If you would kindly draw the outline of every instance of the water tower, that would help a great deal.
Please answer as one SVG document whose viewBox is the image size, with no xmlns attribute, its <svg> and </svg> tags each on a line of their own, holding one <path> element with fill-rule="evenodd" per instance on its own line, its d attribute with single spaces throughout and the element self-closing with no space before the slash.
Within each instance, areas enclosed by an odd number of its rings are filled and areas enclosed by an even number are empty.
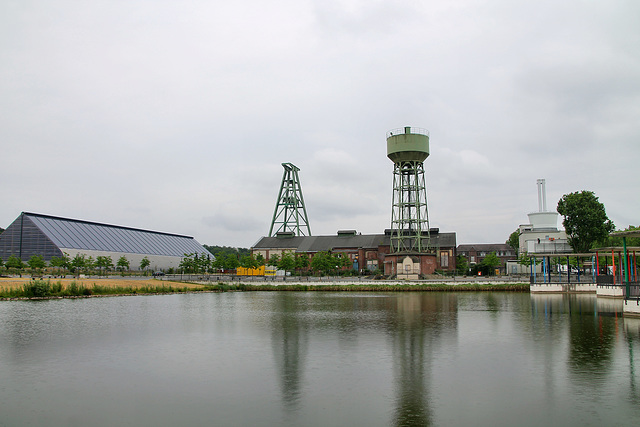
<svg viewBox="0 0 640 427">
<path fill-rule="evenodd" d="M 429 134 L 427 130 L 408 126 L 403 129 L 397 129 L 387 133 L 387 157 L 394 162 L 392 210 L 389 266 L 393 265 L 391 273 L 401 275 L 431 274 L 435 269 L 435 257 L 433 253 L 429 253 L 429 225 L 427 205 L 427 196 L 423 162 L 429 155 Z"/>
<path fill-rule="evenodd" d="M 427 130 L 408 126 L 401 129 L 390 131 L 387 135 L 387 157 L 394 162 L 391 233 L 391 252 L 396 253 L 421 253 L 427 251 L 429 244 L 429 227 L 426 188 L 423 162 L 429 155 L 429 135 Z"/>
</svg>

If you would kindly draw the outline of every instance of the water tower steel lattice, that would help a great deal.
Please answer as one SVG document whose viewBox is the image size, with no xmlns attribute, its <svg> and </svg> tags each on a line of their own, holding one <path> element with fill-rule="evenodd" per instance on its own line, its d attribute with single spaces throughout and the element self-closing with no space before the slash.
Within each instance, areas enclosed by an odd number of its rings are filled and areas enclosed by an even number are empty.
<svg viewBox="0 0 640 427">
<path fill-rule="evenodd" d="M 309 224 L 298 173 L 301 169 L 290 163 L 282 163 L 284 170 L 282 181 L 275 208 L 269 235 L 271 238 L 279 233 L 292 233 L 297 236 L 311 236 Z"/>
<path fill-rule="evenodd" d="M 427 130 L 408 126 L 387 133 L 387 157 L 394 162 L 391 234 L 391 253 L 428 253 L 430 239 L 426 188 L 423 162 L 429 155 L 429 134 Z"/>
</svg>

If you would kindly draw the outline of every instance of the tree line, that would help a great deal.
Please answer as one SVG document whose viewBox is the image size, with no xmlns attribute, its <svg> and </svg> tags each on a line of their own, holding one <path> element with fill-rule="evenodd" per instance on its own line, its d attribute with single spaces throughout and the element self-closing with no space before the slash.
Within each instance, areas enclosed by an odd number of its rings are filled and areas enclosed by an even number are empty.
<svg viewBox="0 0 640 427">
<path fill-rule="evenodd" d="M 9 271 L 20 273 L 25 269 L 29 268 L 32 274 L 41 274 L 47 267 L 51 268 L 53 274 L 57 275 L 76 274 L 86 274 L 92 272 L 96 272 L 100 275 L 105 275 L 112 271 L 117 271 L 122 273 L 130 270 L 130 262 L 124 255 L 118 258 L 115 264 L 111 256 L 97 256 L 95 259 L 91 256 L 79 253 L 72 258 L 65 253 L 60 257 L 54 255 L 47 264 L 42 255 L 32 255 L 26 263 L 16 256 L 11 255 L 5 263 L 0 257 L 0 268 L 4 268 Z M 139 264 L 140 270 L 143 271 L 150 265 L 150 260 L 145 256 Z"/>
<path fill-rule="evenodd" d="M 241 252 L 220 250 L 216 253 L 214 258 L 200 254 L 193 253 L 184 255 L 179 267 L 184 273 L 214 273 L 234 270 L 239 267 L 250 268 L 258 268 L 262 266 L 271 266 L 288 273 L 299 274 L 309 273 L 323 275 L 345 273 L 352 265 L 351 259 L 343 253 L 333 253 L 326 251 L 315 254 L 311 259 L 305 254 L 296 254 L 286 250 L 280 255 L 274 254 L 266 261 L 262 254 L 254 256 L 248 251 L 241 254 Z"/>
</svg>

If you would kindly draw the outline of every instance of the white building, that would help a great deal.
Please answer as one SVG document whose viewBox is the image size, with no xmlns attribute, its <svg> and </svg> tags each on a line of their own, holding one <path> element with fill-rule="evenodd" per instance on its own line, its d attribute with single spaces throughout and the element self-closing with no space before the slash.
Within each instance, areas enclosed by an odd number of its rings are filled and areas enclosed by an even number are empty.
<svg viewBox="0 0 640 427">
<path fill-rule="evenodd" d="M 544 179 L 537 180 L 538 192 L 539 211 L 528 214 L 529 223 L 520 225 L 519 230 L 520 234 L 519 239 L 519 254 L 536 253 L 568 253 L 573 251 L 568 242 L 565 231 L 559 229 L 559 214 L 556 212 L 551 212 L 547 211 L 546 202 L 546 188 Z"/>
</svg>

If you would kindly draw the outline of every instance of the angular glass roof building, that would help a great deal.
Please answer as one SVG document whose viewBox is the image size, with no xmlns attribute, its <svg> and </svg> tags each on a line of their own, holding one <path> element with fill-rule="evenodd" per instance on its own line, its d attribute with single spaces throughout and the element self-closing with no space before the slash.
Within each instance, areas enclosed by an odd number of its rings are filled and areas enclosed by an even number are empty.
<svg viewBox="0 0 640 427">
<path fill-rule="evenodd" d="M 33 255 L 41 255 L 47 262 L 54 256 L 60 257 L 65 253 L 72 257 L 79 253 L 89 256 L 111 256 L 115 261 L 124 255 L 134 267 L 146 256 L 151 262 L 151 268 L 161 269 L 178 266 L 185 254 L 196 253 L 214 257 L 192 237 L 180 235 L 105 224 L 32 213 L 24 212 L 0 235 L 0 257 L 5 261 L 12 255 L 26 261 Z"/>
</svg>

